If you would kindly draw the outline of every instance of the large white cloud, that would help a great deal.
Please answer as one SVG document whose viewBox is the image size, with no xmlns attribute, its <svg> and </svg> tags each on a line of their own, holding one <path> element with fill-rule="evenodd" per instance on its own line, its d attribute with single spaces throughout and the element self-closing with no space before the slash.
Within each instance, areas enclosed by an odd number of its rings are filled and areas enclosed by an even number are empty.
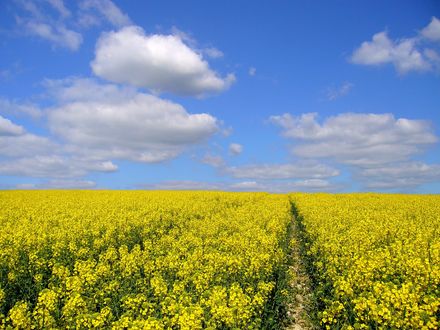
<svg viewBox="0 0 440 330">
<path fill-rule="evenodd" d="M 425 149 L 438 141 L 431 125 L 428 121 L 420 120 L 413 120 L 401 118 L 397 119 L 391 114 L 382 114 L 344 113 L 327 118 L 319 123 L 317 119 L 317 113 L 308 113 L 297 117 L 287 114 L 271 117 L 272 122 L 282 127 L 282 134 L 293 142 L 292 152 L 297 156 L 314 160 L 325 158 L 333 162 L 334 166 L 343 165 L 353 174 L 353 178 L 357 180 L 367 189 L 400 189 L 413 188 L 427 183 L 440 181 L 440 165 L 436 164 L 429 165 L 414 160 L 415 156 L 420 155 Z"/>
<path fill-rule="evenodd" d="M 356 64 L 376 66 L 386 64 L 392 64 L 400 74 L 404 74 L 410 71 L 425 71 L 430 70 L 432 71 L 440 69 L 440 56 L 434 48 L 438 46 L 432 43 L 440 40 L 440 20 L 434 16 L 429 25 L 424 28 L 415 36 L 408 38 L 402 38 L 394 40 L 390 39 L 386 31 L 379 32 L 372 36 L 372 40 L 363 42 L 353 53 L 350 58 L 352 62 Z"/>
<path fill-rule="evenodd" d="M 81 87 L 90 87 L 99 94 L 101 89 L 105 93 L 113 90 L 113 96 L 107 100 L 94 97 L 88 100 L 81 96 L 76 102 L 74 96 L 55 84 L 61 99 L 68 100 L 49 110 L 48 116 L 50 129 L 56 135 L 63 138 L 70 146 L 70 150 L 76 153 L 91 154 L 104 159 L 125 159 L 143 162 L 158 162 L 174 158 L 189 146 L 203 142 L 218 130 L 217 119 L 206 113 L 196 114 L 190 114 L 181 105 L 143 93 L 127 94 L 125 90 L 109 85 L 101 85 L 92 81 L 86 83 L 82 82 L 75 86 L 73 95 L 80 94 Z M 70 92 L 72 86 L 68 85 L 66 89 Z"/>
<path fill-rule="evenodd" d="M 376 34 L 372 37 L 372 41 L 364 41 L 359 48 L 355 50 L 351 58 L 351 61 L 356 64 L 370 65 L 393 64 L 399 73 L 405 73 L 411 71 L 422 71 L 430 69 L 431 65 L 427 58 L 422 54 L 424 53 L 416 48 L 416 40 L 412 38 L 395 41 L 392 41 L 388 36 L 386 32 L 381 32 Z"/>
<path fill-rule="evenodd" d="M 44 155 L 56 151 L 59 146 L 48 138 L 32 134 L 25 132 L 21 133 L 23 134 L 18 135 L 0 136 L 0 156 L 7 157 L 26 157 L 24 156 L 39 154 Z"/>
<path fill-rule="evenodd" d="M 53 105 L 41 111 L 44 115 L 51 133 L 47 136 L 39 136 L 26 131 L 23 127 L 0 115 L 0 175 L 7 175 L 49 178 L 78 178 L 83 177 L 92 172 L 114 172 L 118 168 L 112 161 L 118 159 L 149 163 L 166 161 L 176 157 L 189 148 L 205 141 L 219 129 L 219 124 L 216 118 L 206 113 L 190 114 L 181 105 L 147 94 L 139 92 L 135 89 L 109 84 L 103 84 L 91 79 L 68 78 L 61 80 L 45 80 L 46 95 L 53 101 Z M 10 107 L 12 102 L 3 102 Z M 14 110 L 18 104 L 14 103 Z"/>
<path fill-rule="evenodd" d="M 8 175 L 38 177 L 76 177 L 83 176 L 90 172 L 112 172 L 118 168 L 112 162 L 99 159 L 94 155 L 90 156 L 66 155 L 63 146 L 53 141 L 49 137 L 40 136 L 27 132 L 23 127 L 15 124 L 10 120 L 0 116 L 0 175 Z"/>
<path fill-rule="evenodd" d="M 401 118 L 397 119 L 391 114 L 344 113 L 326 119 L 321 125 L 318 121 L 316 113 L 308 113 L 297 117 L 287 114 L 271 117 L 271 121 L 283 128 L 283 135 L 288 138 L 292 138 L 299 142 L 292 148 L 295 155 L 308 158 L 329 158 L 341 163 L 362 166 L 369 166 L 405 160 L 422 151 L 424 147 L 437 142 L 437 138 L 433 132 L 429 122 L 421 120 L 413 120 Z"/>
<path fill-rule="evenodd" d="M 331 177 L 339 175 L 339 171 L 323 164 L 301 163 L 294 164 L 262 164 L 226 167 L 225 172 L 235 178 L 254 179 L 266 180 L 279 179 L 297 179 L 301 178 L 312 179 L 319 179 Z"/>
<path fill-rule="evenodd" d="M 101 36 L 96 46 L 95 58 L 91 64 L 94 73 L 98 76 L 114 82 L 130 84 L 134 86 L 146 88 L 156 92 L 167 92 L 185 95 L 194 95 L 199 96 L 227 89 L 235 80 L 235 76 L 230 74 L 223 78 L 209 68 L 209 64 L 203 59 L 202 55 L 198 53 L 185 44 L 178 35 L 147 35 L 140 27 L 130 26 L 115 32 L 106 33 Z"/>
</svg>

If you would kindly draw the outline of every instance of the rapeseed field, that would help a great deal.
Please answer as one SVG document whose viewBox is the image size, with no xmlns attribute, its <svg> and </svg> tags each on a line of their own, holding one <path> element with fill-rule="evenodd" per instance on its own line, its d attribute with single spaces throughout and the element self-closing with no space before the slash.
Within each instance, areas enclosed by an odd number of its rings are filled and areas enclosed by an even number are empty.
<svg viewBox="0 0 440 330">
<path fill-rule="evenodd" d="M 440 329 L 440 196 L 419 195 L 389 195 L 373 194 L 292 194 L 291 198 L 295 206 L 306 237 L 306 258 L 309 262 L 309 271 L 314 280 L 319 322 L 322 327 L 329 329 Z"/>
<path fill-rule="evenodd" d="M 0 326 L 25 329 L 59 328 L 64 329 L 110 328 L 117 329 L 259 329 L 272 322 L 269 303 L 273 303 L 278 274 L 285 263 L 286 232 L 291 220 L 290 205 L 287 197 L 260 193 L 184 192 L 91 191 L 15 191 L 0 193 Z"/>
<path fill-rule="evenodd" d="M 0 329 L 15 329 L 278 329 L 282 326 L 291 292 L 286 285 L 288 278 L 289 249 L 294 244 L 301 244 L 303 262 L 311 279 L 315 310 L 311 311 L 317 329 L 440 329 L 440 196 L 367 194 L 278 194 L 256 193 L 137 191 L 1 191 L 0 199 Z M 295 239 L 291 240 L 291 228 L 296 228 Z"/>
</svg>

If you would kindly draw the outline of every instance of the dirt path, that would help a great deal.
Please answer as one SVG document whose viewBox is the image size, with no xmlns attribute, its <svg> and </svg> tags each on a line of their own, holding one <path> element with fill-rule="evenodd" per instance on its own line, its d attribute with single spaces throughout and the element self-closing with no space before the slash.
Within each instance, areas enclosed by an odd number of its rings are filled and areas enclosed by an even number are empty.
<svg viewBox="0 0 440 330">
<path fill-rule="evenodd" d="M 290 320 L 289 324 L 284 329 L 289 330 L 316 329 L 318 328 L 312 324 L 310 315 L 313 308 L 310 280 L 306 272 L 305 266 L 302 260 L 300 250 L 301 243 L 299 240 L 298 224 L 295 218 L 293 220 L 293 229 L 290 247 L 291 259 L 291 266 L 288 268 L 291 275 L 290 287 L 292 292 L 292 300 L 288 306 L 288 310 L 287 313 Z"/>
</svg>

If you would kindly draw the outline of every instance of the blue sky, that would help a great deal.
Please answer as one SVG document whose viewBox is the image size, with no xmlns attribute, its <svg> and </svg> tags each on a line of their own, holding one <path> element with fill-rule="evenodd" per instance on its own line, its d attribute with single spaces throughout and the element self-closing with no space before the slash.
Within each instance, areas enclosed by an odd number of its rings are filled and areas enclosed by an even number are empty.
<svg viewBox="0 0 440 330">
<path fill-rule="evenodd" d="M 90 188 L 107 189 L 200 189 L 284 191 L 371 191 L 425 193 L 440 193 L 440 6 L 438 1 L 217 1 L 136 1 L 85 0 L 77 1 L 49 0 L 18 0 L 0 2 L 0 189 Z"/>
</svg>

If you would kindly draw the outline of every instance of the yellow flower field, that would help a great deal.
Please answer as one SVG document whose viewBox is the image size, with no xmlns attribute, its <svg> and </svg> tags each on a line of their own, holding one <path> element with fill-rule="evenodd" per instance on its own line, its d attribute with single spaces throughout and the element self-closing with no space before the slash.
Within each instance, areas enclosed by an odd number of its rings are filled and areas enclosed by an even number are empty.
<svg viewBox="0 0 440 330">
<path fill-rule="evenodd" d="M 0 191 L 0 328 L 37 329 L 84 329 L 97 328 L 132 329 L 279 329 L 288 292 L 286 282 L 289 244 L 301 244 L 304 250 L 303 259 L 311 278 L 316 304 L 317 327 L 331 329 L 440 329 L 440 196 L 365 194 L 293 194 L 279 195 L 263 193 L 111 191 Z M 289 242 L 292 222 L 292 206 L 296 215 L 297 229 L 295 239 Z"/>
<path fill-rule="evenodd" d="M 70 329 L 88 328 L 139 329 L 258 329 L 274 321 L 272 315 L 278 277 L 286 261 L 287 229 L 291 221 L 291 207 L 287 196 L 259 193 L 181 192 L 89 191 L 12 191 L 0 193 L 0 326 L 27 329 L 53 328 Z"/>
<path fill-rule="evenodd" d="M 291 198 L 300 216 L 300 222 L 305 232 L 307 257 L 314 282 L 318 301 L 320 322 L 323 327 L 332 329 L 440 329 L 440 196 L 363 194 L 292 194 Z"/>
</svg>

